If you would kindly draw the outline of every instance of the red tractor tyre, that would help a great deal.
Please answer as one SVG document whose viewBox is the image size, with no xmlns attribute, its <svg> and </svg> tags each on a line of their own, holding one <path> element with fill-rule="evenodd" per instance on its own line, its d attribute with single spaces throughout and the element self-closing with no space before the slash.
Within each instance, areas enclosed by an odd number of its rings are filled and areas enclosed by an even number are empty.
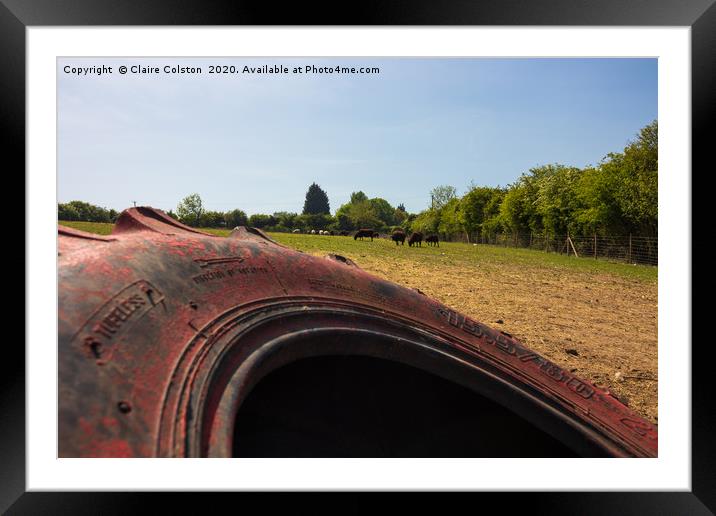
<svg viewBox="0 0 716 516">
<path fill-rule="evenodd" d="M 210 235 L 183 225 L 152 208 L 139 207 L 123 211 L 109 237 L 59 227 L 59 457 L 229 457 L 234 453 L 237 413 L 254 388 L 273 371 L 309 357 L 362 356 L 406 364 L 465 387 L 501 405 L 583 456 L 650 457 L 657 456 L 657 429 L 605 391 L 569 373 L 506 334 L 471 319 L 417 291 L 375 277 L 341 256 L 315 257 L 278 244 L 258 229 L 239 227 L 227 238 Z"/>
</svg>

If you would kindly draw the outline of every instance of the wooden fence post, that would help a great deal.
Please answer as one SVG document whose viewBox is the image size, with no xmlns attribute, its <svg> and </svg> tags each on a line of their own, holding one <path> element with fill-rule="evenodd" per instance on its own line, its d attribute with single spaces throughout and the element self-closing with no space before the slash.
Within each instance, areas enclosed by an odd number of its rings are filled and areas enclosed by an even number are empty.
<svg viewBox="0 0 716 516">
<path fill-rule="evenodd" d="M 575 257 L 579 257 L 579 256 L 574 245 L 574 244 L 569 235 L 567 237 L 567 241 L 571 246 L 572 250 L 574 253 Z M 569 247 L 567 250 L 569 256 Z"/>
<path fill-rule="evenodd" d="M 594 235 L 594 258 L 597 259 L 597 237 L 595 232 Z"/>
</svg>

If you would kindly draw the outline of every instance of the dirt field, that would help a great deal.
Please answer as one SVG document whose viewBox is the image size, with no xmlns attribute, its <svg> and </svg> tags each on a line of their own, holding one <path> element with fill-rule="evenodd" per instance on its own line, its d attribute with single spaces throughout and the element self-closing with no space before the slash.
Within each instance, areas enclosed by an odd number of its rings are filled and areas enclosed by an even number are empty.
<svg viewBox="0 0 716 516">
<path fill-rule="evenodd" d="M 277 241 L 319 256 L 334 252 L 349 257 L 365 270 L 392 281 L 415 288 L 481 322 L 506 331 L 539 353 L 579 376 L 608 389 L 633 409 L 654 423 L 658 423 L 657 382 L 657 268 L 613 263 L 593 259 L 569 257 L 536 251 L 442 242 L 439 248 L 424 247 L 420 248 L 399 247 L 387 240 L 355 242 L 352 238 L 271 234 Z"/>
<path fill-rule="evenodd" d="M 419 288 L 424 293 L 483 323 L 508 332 L 534 350 L 577 375 L 609 390 L 636 411 L 654 423 L 658 423 L 657 379 L 657 268 L 566 256 L 522 249 L 499 248 L 495 246 L 442 243 L 439 248 L 398 246 L 389 240 L 359 241 L 346 237 L 271 233 L 278 242 L 321 257 L 330 252 L 349 257 L 366 271 L 409 287 Z M 88 231 L 108 233 L 112 225 L 87 225 L 83 223 L 66 224 Z M 215 234 L 228 235 L 229 231 L 211 230 Z"/>
</svg>

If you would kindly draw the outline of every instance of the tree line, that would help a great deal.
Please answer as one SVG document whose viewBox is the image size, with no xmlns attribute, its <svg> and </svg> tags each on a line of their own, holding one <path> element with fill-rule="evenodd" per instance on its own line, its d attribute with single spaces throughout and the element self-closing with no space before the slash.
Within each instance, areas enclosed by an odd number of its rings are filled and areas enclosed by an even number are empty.
<svg viewBox="0 0 716 516">
<path fill-rule="evenodd" d="M 416 215 L 408 217 L 409 229 L 448 235 L 464 234 L 469 238 L 491 241 L 499 234 L 578 235 L 632 235 L 656 237 L 658 233 L 658 122 L 654 121 L 641 129 L 634 141 L 629 142 L 622 152 L 609 153 L 598 165 L 580 168 L 551 164 L 533 168 L 507 187 L 471 186 L 461 199 L 452 186 L 441 186 L 432 191 L 432 206 Z"/>
<path fill-rule="evenodd" d="M 302 213 L 284 212 L 248 215 L 239 208 L 225 212 L 205 210 L 198 194 L 189 195 L 167 214 L 185 224 L 196 227 L 233 227 L 247 225 L 270 231 L 284 231 L 320 229 L 347 230 L 366 228 L 387 232 L 399 227 L 409 232 L 441 233 L 444 238 L 465 237 L 469 240 L 491 241 L 499 234 L 582 235 L 607 235 L 630 234 L 645 236 L 657 236 L 658 200 L 658 122 L 654 121 L 641 129 L 634 141 L 629 142 L 622 152 L 609 153 L 598 165 L 578 168 L 555 163 L 532 168 L 506 187 L 496 187 L 471 185 L 462 197 L 458 196 L 456 188 L 448 185 L 436 186 L 431 192 L 431 206 L 418 213 L 408 213 L 402 203 L 394 207 L 384 198 L 370 198 L 362 191 L 353 192 L 348 201 L 331 214 L 328 194 L 315 182 L 307 189 Z M 58 205 L 58 220 L 81 220 L 97 222 L 114 222 L 118 212 L 78 201 Z"/>
<path fill-rule="evenodd" d="M 58 220 L 65 221 L 74 221 L 97 222 L 114 223 L 119 214 L 116 210 L 103 208 L 83 201 L 70 201 L 69 203 L 58 203 Z"/>
</svg>

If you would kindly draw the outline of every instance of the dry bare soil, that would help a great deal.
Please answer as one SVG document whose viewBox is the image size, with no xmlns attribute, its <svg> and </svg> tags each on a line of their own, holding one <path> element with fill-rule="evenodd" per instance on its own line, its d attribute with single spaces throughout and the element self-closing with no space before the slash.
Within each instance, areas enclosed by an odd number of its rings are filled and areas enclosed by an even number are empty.
<svg viewBox="0 0 716 516">
<path fill-rule="evenodd" d="M 348 237 L 272 233 L 271 237 L 288 246 L 319 256 L 334 253 L 349 257 L 365 270 L 378 276 L 421 291 L 430 296 L 485 324 L 508 332 L 528 346 L 563 367 L 601 387 L 608 389 L 626 404 L 652 422 L 658 423 L 657 382 L 657 268 L 561 255 L 537 251 L 455 243 L 441 243 L 439 247 L 419 247 L 397 246 L 390 240 L 356 241 Z M 88 231 L 109 233 L 111 224 L 63 223 Z M 206 230 L 219 235 L 229 235 L 227 230 Z"/>
<path fill-rule="evenodd" d="M 277 241 L 309 253 L 322 256 L 329 252 L 349 257 L 365 270 L 381 277 L 412 288 L 417 288 L 426 294 L 485 324 L 506 331 L 529 347 L 577 375 L 609 390 L 630 407 L 654 423 L 658 423 L 657 380 L 657 268 L 561 255 L 529 250 L 457 243 L 441 243 L 439 247 L 414 248 L 399 246 L 388 240 L 356 241 L 349 237 L 271 234 Z"/>
</svg>

